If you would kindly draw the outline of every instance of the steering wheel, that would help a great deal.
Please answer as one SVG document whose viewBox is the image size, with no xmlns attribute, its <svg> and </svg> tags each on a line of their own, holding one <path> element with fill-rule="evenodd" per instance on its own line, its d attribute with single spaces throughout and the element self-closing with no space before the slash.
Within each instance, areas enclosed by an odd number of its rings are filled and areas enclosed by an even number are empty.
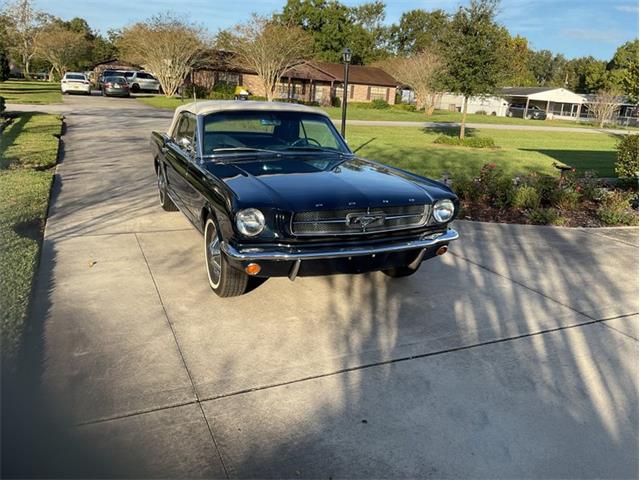
<svg viewBox="0 0 640 480">
<path fill-rule="evenodd" d="M 305 145 L 314 144 L 319 147 L 323 147 L 322 146 L 319 141 L 313 138 L 309 137 L 305 138 L 300 138 L 289 145 L 293 147 L 301 145 Z"/>
</svg>

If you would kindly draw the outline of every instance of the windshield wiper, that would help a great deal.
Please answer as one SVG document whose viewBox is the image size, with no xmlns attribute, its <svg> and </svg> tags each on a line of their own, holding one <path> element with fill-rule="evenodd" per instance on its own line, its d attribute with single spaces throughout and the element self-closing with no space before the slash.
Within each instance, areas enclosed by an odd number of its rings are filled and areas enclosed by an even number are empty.
<svg viewBox="0 0 640 480">
<path fill-rule="evenodd" d="M 212 150 L 212 153 L 225 152 L 265 152 L 273 154 L 278 153 L 272 150 L 258 148 L 248 147 L 223 147 L 221 148 L 216 148 Z"/>
<path fill-rule="evenodd" d="M 315 146 L 288 146 L 281 150 L 288 151 L 294 150 L 305 151 L 314 151 L 331 153 L 341 155 L 344 153 L 333 149 Z"/>
</svg>

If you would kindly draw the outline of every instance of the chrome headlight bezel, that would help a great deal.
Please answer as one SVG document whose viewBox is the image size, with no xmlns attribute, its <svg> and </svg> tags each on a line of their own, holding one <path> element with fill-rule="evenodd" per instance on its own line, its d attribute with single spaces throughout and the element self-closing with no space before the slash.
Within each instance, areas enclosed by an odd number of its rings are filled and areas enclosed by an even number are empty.
<svg viewBox="0 0 640 480">
<path fill-rule="evenodd" d="M 452 200 L 448 199 L 441 199 L 436 202 L 433 206 L 432 215 L 435 221 L 439 223 L 445 223 L 449 221 L 454 217 L 455 211 L 455 206 Z"/>
<path fill-rule="evenodd" d="M 265 217 L 263 213 L 259 209 L 253 208 L 247 208 L 237 212 L 235 216 L 235 224 L 238 232 L 247 237 L 254 237 L 263 232 L 266 226 Z"/>
</svg>

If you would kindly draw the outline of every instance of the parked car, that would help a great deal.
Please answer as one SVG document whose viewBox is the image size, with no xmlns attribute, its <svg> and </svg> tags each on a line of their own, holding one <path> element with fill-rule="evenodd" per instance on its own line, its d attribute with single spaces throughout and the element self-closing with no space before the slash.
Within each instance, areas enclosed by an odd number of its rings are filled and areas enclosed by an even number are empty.
<svg viewBox="0 0 640 480">
<path fill-rule="evenodd" d="M 160 84 L 158 80 L 152 75 L 147 72 L 137 71 L 126 77 L 133 92 L 146 91 L 152 91 L 160 94 Z"/>
<path fill-rule="evenodd" d="M 107 69 L 102 72 L 99 76 L 97 80 L 98 86 L 101 90 L 104 79 L 108 77 L 126 77 L 127 71 L 123 70 L 115 70 Z"/>
<path fill-rule="evenodd" d="M 61 80 L 61 90 L 62 94 L 79 93 L 90 95 L 91 93 L 91 87 L 89 79 L 84 73 L 74 72 L 66 72 Z"/>
<path fill-rule="evenodd" d="M 204 237 L 204 263 L 210 286 L 221 297 L 240 295 L 246 290 L 249 277 L 289 277 L 381 271 L 391 277 L 403 277 L 415 273 L 423 261 L 446 252 L 448 243 L 458 238 L 458 233 L 448 226 L 457 214 L 459 202 L 455 194 L 442 183 L 356 156 L 338 133 L 325 112 L 306 106 L 271 102 L 205 101 L 178 107 L 168 133 L 152 132 L 151 140 L 160 204 L 165 211 L 180 210 Z"/>
<path fill-rule="evenodd" d="M 534 105 L 529 106 L 525 115 L 525 104 L 513 104 L 508 107 L 507 116 L 510 117 L 516 117 L 529 119 L 546 120 L 546 112 L 538 107 Z"/>
<path fill-rule="evenodd" d="M 130 88 L 128 83 L 125 77 L 121 76 L 110 76 L 104 78 L 101 88 L 101 94 L 104 96 L 113 96 L 130 97 Z"/>
</svg>

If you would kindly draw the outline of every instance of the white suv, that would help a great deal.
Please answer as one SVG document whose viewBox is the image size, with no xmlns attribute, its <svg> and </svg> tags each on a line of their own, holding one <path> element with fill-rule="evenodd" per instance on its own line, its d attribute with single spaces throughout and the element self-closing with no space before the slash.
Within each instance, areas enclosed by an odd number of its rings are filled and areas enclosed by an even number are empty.
<svg viewBox="0 0 640 480">
<path fill-rule="evenodd" d="M 154 76 L 149 73 L 140 71 L 136 71 L 129 75 L 130 72 L 126 72 L 125 75 L 132 91 L 137 92 L 142 90 L 147 91 L 153 91 L 160 94 L 160 83 Z"/>
<path fill-rule="evenodd" d="M 66 72 L 61 81 L 61 91 L 64 95 L 72 92 L 77 93 L 81 93 L 89 95 L 91 94 L 91 87 L 90 82 L 88 78 L 84 73 L 74 72 Z"/>
</svg>

